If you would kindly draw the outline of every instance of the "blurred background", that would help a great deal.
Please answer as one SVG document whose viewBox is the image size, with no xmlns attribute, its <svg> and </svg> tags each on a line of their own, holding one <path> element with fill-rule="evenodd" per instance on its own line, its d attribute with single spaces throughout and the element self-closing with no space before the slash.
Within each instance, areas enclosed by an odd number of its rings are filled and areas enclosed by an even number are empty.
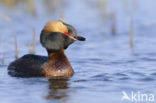
<svg viewBox="0 0 156 103">
<path fill-rule="evenodd" d="M 0 61 L 0 103 L 18 103 L 19 101 L 23 103 L 31 103 L 37 102 L 46 103 L 84 103 L 88 102 L 93 103 L 117 103 L 124 102 L 126 101 L 121 101 L 122 91 L 132 92 L 133 91 L 140 91 L 143 93 L 156 93 L 155 83 L 156 84 L 155 76 L 156 78 L 156 47 L 155 49 L 156 41 L 156 0 L 69 0 L 0 0 Z M 64 19 L 76 28 L 79 35 L 83 35 L 88 40 L 85 42 L 76 42 L 69 47 L 66 51 L 66 53 L 76 73 L 69 81 L 64 81 L 60 83 L 55 82 L 51 82 L 44 78 L 16 78 L 10 77 L 7 73 L 7 67 L 9 63 L 17 58 L 29 53 L 32 53 L 40 55 L 47 55 L 46 50 L 40 45 L 40 32 L 48 20 Z M 126 103 L 131 103 L 131 101 L 127 101 Z"/>
</svg>

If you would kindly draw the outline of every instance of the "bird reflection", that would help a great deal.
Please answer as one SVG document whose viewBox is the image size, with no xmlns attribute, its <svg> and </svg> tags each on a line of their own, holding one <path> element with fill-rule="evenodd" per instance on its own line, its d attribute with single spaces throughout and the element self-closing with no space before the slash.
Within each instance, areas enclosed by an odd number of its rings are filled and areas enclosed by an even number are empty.
<svg viewBox="0 0 156 103">
<path fill-rule="evenodd" d="M 49 80 L 50 84 L 49 85 L 49 93 L 47 97 L 46 95 L 46 99 L 64 99 L 68 97 L 68 91 L 69 89 L 68 84 L 68 80 L 66 79 L 60 79 L 62 80 L 58 79 L 52 79 L 54 80 Z"/>
</svg>

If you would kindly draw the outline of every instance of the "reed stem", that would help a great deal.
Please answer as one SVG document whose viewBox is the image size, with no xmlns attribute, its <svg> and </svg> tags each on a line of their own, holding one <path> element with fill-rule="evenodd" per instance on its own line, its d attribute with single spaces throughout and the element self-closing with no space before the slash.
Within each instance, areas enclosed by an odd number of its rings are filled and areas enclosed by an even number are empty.
<svg viewBox="0 0 156 103">
<path fill-rule="evenodd" d="M 33 34 L 33 54 L 37 53 L 36 52 L 36 31 L 34 27 Z"/>
<path fill-rule="evenodd" d="M 30 55 L 32 53 L 31 46 L 31 44 L 29 40 L 28 43 L 28 48 Z"/>
<path fill-rule="evenodd" d="M 18 59 L 18 47 L 16 34 L 14 35 L 15 45 L 14 43 L 15 47 L 15 58 Z"/>
<path fill-rule="evenodd" d="M 116 17 L 114 11 L 112 14 L 112 28 L 111 26 L 112 35 L 115 35 L 116 33 Z"/>
<path fill-rule="evenodd" d="M 4 65 L 5 59 L 4 61 L 5 57 L 5 53 L 2 54 L 1 64 Z"/>
<path fill-rule="evenodd" d="M 64 20 L 65 20 L 64 17 L 64 12 L 62 11 L 61 10 L 60 15 L 61 19 Z"/>
</svg>

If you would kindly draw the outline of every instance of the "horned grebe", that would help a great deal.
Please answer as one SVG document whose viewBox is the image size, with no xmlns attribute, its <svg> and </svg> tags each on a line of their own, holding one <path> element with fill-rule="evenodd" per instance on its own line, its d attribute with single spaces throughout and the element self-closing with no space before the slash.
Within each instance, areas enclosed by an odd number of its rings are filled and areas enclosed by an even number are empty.
<svg viewBox="0 0 156 103">
<path fill-rule="evenodd" d="M 81 41 L 85 41 L 85 38 L 77 35 L 77 33 L 74 27 L 62 20 L 56 20 L 54 21 L 50 21 L 46 24 L 41 32 L 40 39 L 40 41 L 43 47 L 46 48 L 46 49 L 48 53 L 48 57 L 44 56 L 35 55 L 31 54 L 24 55 L 24 56 L 12 62 L 8 67 L 8 72 L 11 76 L 22 77 L 36 77 L 45 76 L 45 77 L 53 79 L 58 78 L 70 78 L 73 74 L 74 72 L 70 63 L 64 52 L 65 49 L 67 49 L 67 47 L 75 41 L 77 40 Z"/>
</svg>

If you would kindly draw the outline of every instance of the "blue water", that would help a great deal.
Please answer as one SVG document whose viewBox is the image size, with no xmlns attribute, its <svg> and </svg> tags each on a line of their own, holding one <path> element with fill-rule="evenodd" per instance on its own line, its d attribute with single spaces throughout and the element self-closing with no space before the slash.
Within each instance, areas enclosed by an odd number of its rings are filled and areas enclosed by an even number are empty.
<svg viewBox="0 0 156 103">
<path fill-rule="evenodd" d="M 1 32 L 0 37 L 0 61 L 3 54 L 5 53 L 5 57 L 4 64 L 0 64 L 0 103 L 32 103 L 36 102 L 41 103 L 135 103 L 135 101 L 121 100 L 123 90 L 130 96 L 132 92 L 139 93 L 137 92 L 156 95 L 156 47 L 155 49 L 156 41 L 156 16 L 155 12 L 156 8 L 156 0 L 81 0 L 58 0 L 54 1 L 50 0 L 25 0 L 21 1 L 15 0 L 12 1 L 18 1 L 11 5 L 4 2 L 0 1 L 0 14 L 3 15 L 8 16 L 9 20 L 0 16 L 0 28 Z M 79 34 L 87 38 L 87 42 L 77 42 L 71 45 L 66 51 L 66 53 L 74 69 L 75 73 L 71 79 L 67 81 L 51 81 L 45 78 L 20 78 L 12 77 L 7 74 L 7 67 L 11 61 L 15 60 L 14 45 L 14 33 L 17 37 L 19 56 L 29 53 L 28 46 L 28 42 L 32 43 L 33 37 L 33 30 L 35 27 L 36 33 L 36 54 L 43 55 L 47 55 L 46 50 L 40 45 L 39 38 L 40 32 L 47 21 L 60 18 L 61 12 L 64 12 L 64 16 L 65 20 L 76 28 Z M 130 49 L 129 40 L 130 22 L 133 21 L 134 42 L 134 47 Z M 115 20 L 115 35 L 112 35 L 112 21 Z M 148 103 L 145 100 L 140 103 Z M 156 98 L 154 102 L 148 102 L 149 103 L 156 103 Z"/>
</svg>

